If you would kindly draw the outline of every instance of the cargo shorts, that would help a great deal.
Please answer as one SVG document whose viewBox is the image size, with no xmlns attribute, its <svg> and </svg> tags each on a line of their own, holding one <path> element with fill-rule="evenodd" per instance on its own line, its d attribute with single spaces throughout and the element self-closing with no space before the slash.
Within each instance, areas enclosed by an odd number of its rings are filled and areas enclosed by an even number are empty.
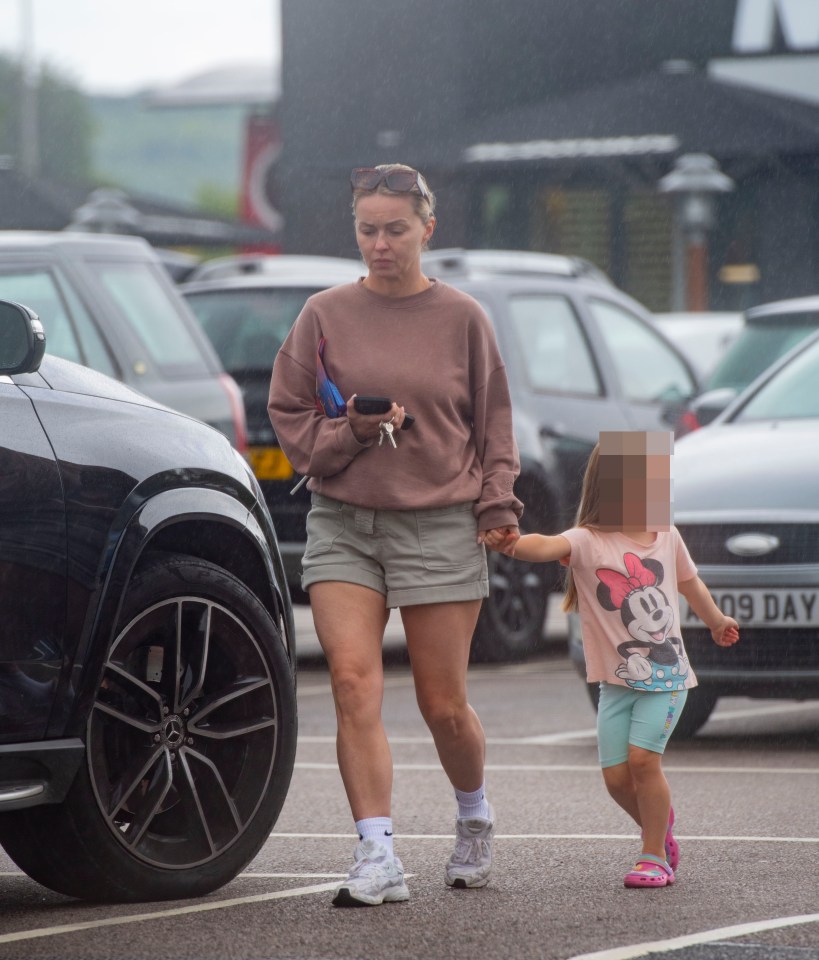
<svg viewBox="0 0 819 960">
<path fill-rule="evenodd" d="M 313 584 L 324 581 L 341 581 L 365 586 L 385 595 L 387 608 L 421 604 L 476 600 L 488 597 L 488 576 L 485 547 L 477 542 L 477 523 L 471 503 L 421 510 L 376 510 L 353 506 L 313 492 L 312 505 L 307 518 L 307 543 L 302 563 L 302 587 L 306 590 Z"/>
</svg>

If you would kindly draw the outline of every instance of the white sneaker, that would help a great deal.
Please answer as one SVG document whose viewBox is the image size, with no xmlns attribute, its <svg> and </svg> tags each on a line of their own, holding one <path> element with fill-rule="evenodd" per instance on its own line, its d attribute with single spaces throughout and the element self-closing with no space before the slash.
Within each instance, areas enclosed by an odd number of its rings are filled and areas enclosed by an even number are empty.
<svg viewBox="0 0 819 960">
<path fill-rule="evenodd" d="M 355 863 L 345 880 L 337 888 L 332 904 L 341 907 L 351 907 L 377 905 L 387 902 L 405 901 L 409 899 L 409 892 L 404 880 L 404 868 L 398 857 L 391 858 L 385 846 L 370 838 L 360 841 L 354 852 Z"/>
<path fill-rule="evenodd" d="M 470 818 L 460 818 L 456 820 L 456 842 L 454 851 L 446 867 L 446 884 L 458 888 L 473 888 L 485 886 L 489 880 L 492 862 L 492 842 L 494 830 L 494 812 L 490 806 L 488 819 L 476 817 Z"/>
</svg>

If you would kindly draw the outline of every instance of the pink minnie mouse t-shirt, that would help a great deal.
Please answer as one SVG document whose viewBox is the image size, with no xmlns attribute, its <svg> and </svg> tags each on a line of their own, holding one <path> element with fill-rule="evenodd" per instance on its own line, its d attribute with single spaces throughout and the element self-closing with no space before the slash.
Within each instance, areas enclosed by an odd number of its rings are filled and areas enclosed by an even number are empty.
<svg viewBox="0 0 819 960">
<path fill-rule="evenodd" d="M 604 532 L 590 528 L 573 528 L 561 534 L 572 544 L 569 562 L 576 584 L 588 681 L 620 684 L 642 691 L 668 691 L 694 687 L 697 682 L 684 648 L 680 626 L 678 583 L 695 577 L 697 570 L 677 529 L 672 526 L 669 531 L 657 531 L 654 543 L 646 546 L 619 532 Z"/>
</svg>

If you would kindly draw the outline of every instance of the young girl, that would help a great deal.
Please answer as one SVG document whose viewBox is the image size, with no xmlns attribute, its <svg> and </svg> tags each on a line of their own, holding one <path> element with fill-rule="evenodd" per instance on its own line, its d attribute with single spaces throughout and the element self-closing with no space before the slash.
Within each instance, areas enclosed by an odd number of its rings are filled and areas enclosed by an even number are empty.
<svg viewBox="0 0 819 960">
<path fill-rule="evenodd" d="M 518 559 L 539 562 L 559 560 L 568 567 L 565 611 L 579 611 L 588 681 L 601 684 L 597 726 L 600 763 L 608 793 L 642 827 L 642 853 L 624 879 L 625 887 L 661 887 L 673 884 L 680 851 L 672 831 L 674 819 L 669 787 L 661 766 L 662 754 L 684 706 L 688 691 L 697 682 L 686 655 L 679 629 L 679 592 L 711 631 L 714 642 L 729 647 L 738 640 L 738 624 L 719 610 L 702 581 L 676 528 L 670 524 L 670 433 L 603 433 L 588 462 L 575 527 L 555 536 L 531 534 L 515 539 L 494 533 L 486 536 L 486 545 Z"/>
</svg>

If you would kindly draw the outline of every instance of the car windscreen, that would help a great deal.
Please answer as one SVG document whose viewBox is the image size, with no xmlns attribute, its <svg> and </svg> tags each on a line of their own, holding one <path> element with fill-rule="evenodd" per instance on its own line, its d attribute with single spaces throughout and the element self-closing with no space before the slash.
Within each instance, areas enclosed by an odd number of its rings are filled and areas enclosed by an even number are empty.
<svg viewBox="0 0 819 960">
<path fill-rule="evenodd" d="M 22 303 L 37 313 L 45 329 L 48 354 L 89 366 L 112 377 L 118 377 L 119 373 L 100 332 L 72 285 L 57 267 L 39 267 L 9 264 L 0 269 L 0 297 Z"/>
<path fill-rule="evenodd" d="M 746 422 L 764 420 L 819 418 L 819 341 L 814 341 L 791 360 L 766 382 L 733 417 L 733 422 Z"/>
<path fill-rule="evenodd" d="M 739 392 L 750 383 L 774 361 L 783 355 L 807 336 L 819 328 L 819 312 L 811 311 L 769 317 L 749 318 L 742 331 L 704 383 L 703 391 L 729 387 Z"/>
<path fill-rule="evenodd" d="M 89 259 L 89 264 L 110 297 L 146 350 L 153 363 L 160 368 L 173 368 L 175 372 L 186 374 L 199 374 L 210 372 L 203 353 L 182 312 L 169 294 L 158 273 L 162 268 L 146 262 L 124 262 Z"/>
<path fill-rule="evenodd" d="M 266 287 L 211 291 L 183 291 L 190 306 L 218 353 L 226 370 L 232 373 L 253 370 L 270 371 L 277 352 L 308 298 L 322 288 L 304 288 Z"/>
</svg>

